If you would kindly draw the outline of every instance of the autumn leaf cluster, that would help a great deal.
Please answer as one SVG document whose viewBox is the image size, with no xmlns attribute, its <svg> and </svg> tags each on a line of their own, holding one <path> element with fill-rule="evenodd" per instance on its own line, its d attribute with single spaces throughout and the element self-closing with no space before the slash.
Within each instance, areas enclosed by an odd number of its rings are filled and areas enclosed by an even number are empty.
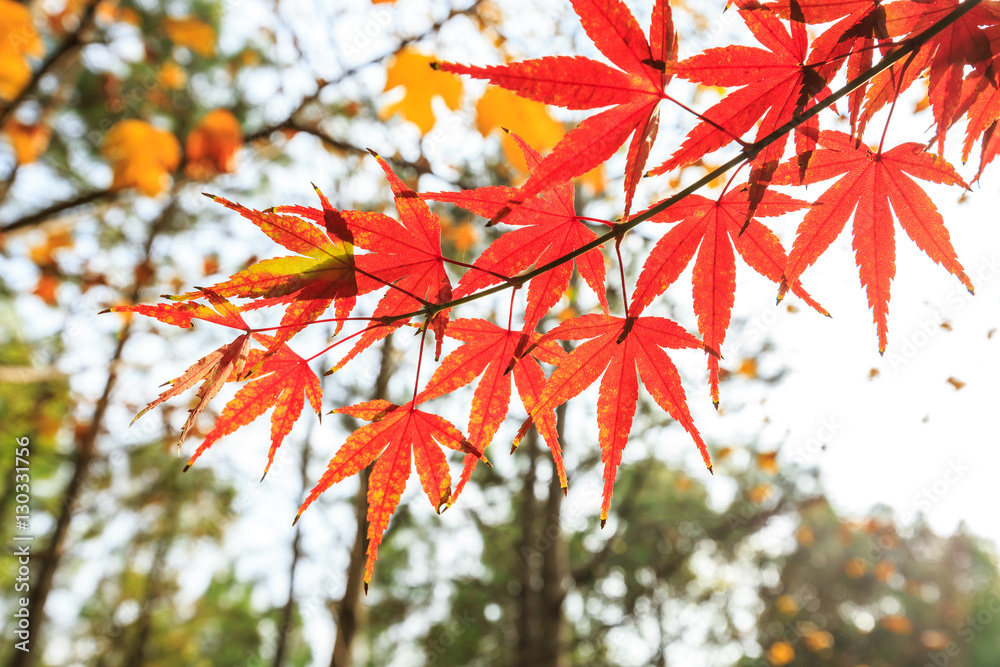
<svg viewBox="0 0 1000 667">
<path fill-rule="evenodd" d="M 100 150 L 112 172 L 111 191 L 133 189 L 145 196 L 154 197 L 167 191 L 174 178 L 208 179 L 219 174 L 234 171 L 236 154 L 243 142 L 239 121 L 230 110 L 219 108 L 202 115 L 182 138 L 142 118 L 122 118 L 101 131 Z M 23 4 L 9 0 L 0 0 L 0 105 L 15 100 L 27 89 L 32 76 L 32 61 L 43 56 L 43 41 L 36 28 L 30 12 Z M 49 150 L 52 131 L 45 115 L 27 122 L 12 114 L 0 129 L 13 149 L 17 166 L 34 164 Z M 188 49 L 206 59 L 215 53 L 216 30 L 203 20 L 189 16 L 166 19 L 162 27 L 166 45 Z M 95 3 L 95 20 L 103 29 L 118 24 L 137 25 L 141 20 L 133 10 L 107 2 Z M 172 59 L 167 59 L 157 68 L 156 83 L 167 91 L 180 89 L 186 81 L 185 70 Z M 66 8 L 48 16 L 54 37 L 62 36 L 64 22 L 81 22 L 79 3 L 67 3 Z M 114 111 L 124 104 L 119 94 L 109 94 L 108 108 Z M 109 93 L 115 91 L 117 82 L 110 78 L 104 84 Z"/>
<path fill-rule="evenodd" d="M 200 320 L 236 330 L 236 338 L 195 363 L 145 409 L 200 384 L 196 404 L 180 436 L 227 382 L 244 382 L 189 462 L 189 466 L 217 440 L 273 408 L 269 461 L 306 406 L 321 413 L 321 385 L 310 363 L 335 348 L 344 353 L 328 372 L 338 371 L 394 331 L 411 326 L 421 338 L 412 395 L 400 404 L 378 399 L 333 410 L 369 422 L 348 437 L 300 508 L 300 515 L 324 490 L 370 466 L 367 584 L 386 527 L 415 466 L 422 490 L 438 512 L 454 503 L 510 411 L 514 386 L 527 415 L 513 445 L 534 427 L 548 444 L 566 488 L 555 409 L 598 382 L 597 429 L 605 480 L 600 515 L 607 519 L 617 470 L 632 427 L 641 384 L 660 407 L 688 433 L 711 471 L 710 453 L 692 418 L 673 354 L 704 355 L 709 397 L 720 405 L 720 357 L 735 300 L 737 259 L 774 283 L 779 301 L 789 290 L 819 314 L 828 314 L 803 286 L 803 276 L 850 223 L 859 279 L 872 312 L 879 352 L 887 348 L 890 287 L 895 274 L 896 222 L 921 251 L 972 290 L 940 213 L 920 183 L 970 187 L 940 154 L 954 124 L 965 117 L 964 156 L 982 142 L 977 180 L 997 153 L 996 123 L 1000 110 L 993 46 L 1000 37 L 1000 4 L 987 0 L 734 1 L 737 12 L 757 44 L 716 46 L 681 61 L 669 3 L 655 0 L 646 30 L 621 0 L 570 0 L 583 29 L 604 59 L 557 55 L 499 65 L 444 63 L 408 48 L 390 66 L 386 90 L 405 89 L 382 117 L 402 114 L 426 133 L 436 124 L 431 98 L 437 94 L 454 110 L 460 103 L 463 76 L 487 80 L 490 100 L 479 113 L 481 132 L 505 126 L 505 154 L 522 159 L 529 177 L 518 187 L 500 185 L 444 192 L 416 193 L 375 153 L 392 191 L 395 212 L 339 210 L 318 189 L 319 205 L 251 210 L 220 197 L 214 199 L 259 228 L 288 254 L 256 262 L 222 282 L 173 297 L 163 304 L 119 307 L 185 328 Z M 179 158 L 177 146 L 151 128 L 131 126 L 108 138 L 116 184 L 154 193 Z M 619 150 L 625 150 L 621 218 L 594 221 L 577 215 L 573 180 L 603 167 Z M 461 262 L 442 253 L 442 222 L 428 202 L 465 209 L 501 232 L 472 262 Z M 899 95 L 925 78 L 934 123 L 930 142 L 883 145 Z M 200 137 L 186 145 L 189 169 L 225 164 L 239 132 L 221 116 L 207 119 Z M 673 194 L 641 208 L 638 181 L 701 167 L 705 157 L 727 149 L 736 156 L 684 190 L 671 178 Z M 677 282 L 689 264 L 697 335 L 657 313 L 656 304 Z M 686 115 L 690 129 L 665 162 L 647 166 L 661 116 L 668 108 Z M 633 284 L 627 281 L 621 255 L 621 240 L 640 223 L 658 236 Z M 475 383 L 466 431 L 426 409 L 425 403 Z M 574 270 L 595 296 L 599 309 L 553 323 L 553 311 L 570 288 Z M 335 322 L 333 343 L 303 358 L 288 345 L 307 326 Z M 673 92 L 677 80 L 726 91 L 720 101 L 698 111 L 681 102 Z M 509 291 L 510 307 L 497 321 L 459 315 L 465 303 Z M 547 123 L 543 104 L 594 112 L 568 132 Z M 805 213 L 787 249 L 768 223 L 794 211 Z M 280 323 L 253 329 L 240 313 L 263 308 L 280 310 Z M 139 141 L 155 147 L 138 162 L 116 161 L 116 147 Z M 731 178 L 717 198 L 693 192 L 729 170 Z M 455 484 L 446 450 L 463 454 L 463 471 Z M 375 309 L 362 313 L 357 296 L 379 294 Z M 175 26 L 176 40 L 191 33 L 185 26 Z M 620 298 L 609 300 L 609 274 Z M 514 308 L 517 294 L 524 293 L 524 310 Z"/>
</svg>

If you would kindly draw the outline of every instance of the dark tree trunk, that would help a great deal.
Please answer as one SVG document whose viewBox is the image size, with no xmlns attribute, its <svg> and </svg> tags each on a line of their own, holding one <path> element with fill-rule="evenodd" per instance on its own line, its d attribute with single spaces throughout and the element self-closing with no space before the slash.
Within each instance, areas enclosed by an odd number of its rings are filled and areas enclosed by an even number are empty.
<svg viewBox="0 0 1000 667">
<path fill-rule="evenodd" d="M 162 575 L 169 549 L 176 535 L 176 523 L 174 519 L 177 511 L 177 506 L 172 504 L 166 508 L 166 532 L 157 539 L 153 562 L 146 580 L 140 610 L 140 614 L 136 621 L 136 634 L 124 663 L 124 665 L 144 665 L 144 656 L 152 628 L 153 608 L 160 596 Z"/>
<path fill-rule="evenodd" d="M 301 529 L 298 525 L 295 529 L 292 545 L 292 556 L 289 573 L 289 588 L 287 601 L 282 610 L 281 619 L 278 629 L 278 639 L 272 666 L 277 667 L 282 667 L 287 649 L 288 635 L 292 628 L 293 622 L 295 602 L 294 593 L 296 572 L 298 563 L 301 557 Z M 310 439 L 307 438 L 303 447 L 301 456 L 300 471 L 301 484 L 303 489 L 308 488 L 307 468 L 310 456 Z"/>
<path fill-rule="evenodd" d="M 539 555 L 535 549 L 535 518 L 537 502 L 535 496 L 536 471 L 538 454 L 537 439 L 537 431 L 533 429 L 528 432 L 524 448 L 529 468 L 525 471 L 521 497 L 522 504 L 520 516 L 521 532 L 520 557 L 517 562 L 518 599 L 517 640 L 515 665 L 533 665 L 536 657 L 535 640 L 538 627 L 536 621 L 537 607 L 534 592 L 536 566 Z"/>
<path fill-rule="evenodd" d="M 359 475 L 359 487 L 355 497 L 356 535 L 346 574 L 346 588 L 343 597 L 334 605 L 334 611 L 337 633 L 330 663 L 331 667 L 350 667 L 354 640 L 359 624 L 359 610 L 368 542 L 367 537 L 367 497 L 369 472 L 366 468 Z M 384 340 L 381 352 L 379 371 L 371 397 L 373 400 L 388 398 L 388 382 L 394 367 L 392 359 L 392 334 Z"/>
<path fill-rule="evenodd" d="M 551 475 L 542 523 L 542 534 L 546 548 L 542 553 L 541 573 L 542 587 L 540 593 L 539 644 L 539 660 L 537 664 L 558 667 L 569 664 L 563 655 L 563 647 L 565 643 L 562 607 L 565 596 L 564 581 L 568 576 L 568 556 L 561 532 L 561 506 L 564 495 L 554 461 L 551 461 Z M 557 408 L 557 430 L 562 441 L 566 407 L 565 403 Z"/>
</svg>

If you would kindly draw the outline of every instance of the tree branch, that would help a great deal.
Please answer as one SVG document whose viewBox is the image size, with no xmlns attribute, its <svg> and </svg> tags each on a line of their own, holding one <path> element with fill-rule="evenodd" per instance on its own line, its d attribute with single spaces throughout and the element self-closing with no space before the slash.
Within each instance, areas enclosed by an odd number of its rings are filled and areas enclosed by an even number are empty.
<svg viewBox="0 0 1000 667">
<path fill-rule="evenodd" d="M 55 203 L 41 210 L 18 219 L 1 227 L 0 233 L 7 234 L 22 228 L 42 223 L 52 216 L 77 207 L 103 200 L 119 192 L 111 189 L 103 189 L 85 192 L 65 201 Z"/>
<path fill-rule="evenodd" d="M 540 267 L 519 276 L 511 277 L 511 282 L 495 286 L 463 297 L 408 313 L 382 318 L 387 323 L 425 316 L 432 312 L 440 312 L 518 286 L 618 237 L 696 192 L 733 168 L 751 159 L 762 150 L 847 95 L 923 45 L 977 6 L 983 0 L 967 0 L 919 35 L 903 41 L 899 49 L 891 53 L 870 69 L 851 80 L 831 95 L 818 102 L 807 111 L 794 115 L 792 119 L 763 138 L 747 147 L 737 155 L 684 189 L 625 222 L 614 225 L 612 230 Z"/>
</svg>

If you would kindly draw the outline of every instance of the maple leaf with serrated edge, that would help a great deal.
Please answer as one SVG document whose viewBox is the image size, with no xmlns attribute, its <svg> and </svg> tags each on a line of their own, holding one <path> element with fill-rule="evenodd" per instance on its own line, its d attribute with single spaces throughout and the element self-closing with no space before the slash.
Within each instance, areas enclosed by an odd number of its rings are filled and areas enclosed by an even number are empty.
<svg viewBox="0 0 1000 667">
<path fill-rule="evenodd" d="M 966 137 L 963 146 L 962 156 L 963 164 L 967 161 L 975 142 L 982 136 L 982 142 L 979 168 L 974 180 L 978 181 L 986 165 L 992 161 L 1000 150 L 1000 134 L 996 133 L 997 120 L 1000 116 L 1000 88 L 987 76 L 980 77 L 972 76 L 963 81 L 962 100 L 951 119 L 954 124 L 963 114 L 967 117 Z M 990 40 L 991 50 L 1000 50 L 1000 26 L 992 26 L 984 29 Z M 998 63 L 995 57 L 989 66 L 996 71 Z"/>
<path fill-rule="evenodd" d="M 743 86 L 725 95 L 724 99 L 704 112 L 705 119 L 691 130 L 682 144 L 668 161 L 651 171 L 649 175 L 657 175 L 688 165 L 736 140 L 757 124 L 756 140 L 760 140 L 829 94 L 824 81 L 812 66 L 806 65 L 807 38 L 805 24 L 792 20 L 788 31 L 774 12 L 752 0 L 737 0 L 741 16 L 754 36 L 765 48 L 734 45 L 710 49 L 673 65 L 670 69 L 675 75 L 696 83 L 714 86 Z M 787 137 L 773 142 L 761 150 L 752 161 L 747 222 L 752 217 L 785 150 Z M 796 150 L 800 153 L 813 149 L 819 126 L 816 115 L 794 129 Z"/>
<path fill-rule="evenodd" d="M 552 56 L 500 66 L 480 67 L 443 62 L 435 64 L 438 69 L 488 80 L 525 98 L 566 108 L 580 110 L 613 107 L 588 118 L 563 137 L 523 186 L 521 196 L 529 197 L 559 185 L 603 163 L 632 135 L 628 151 L 625 175 L 625 218 L 630 210 L 633 197 L 658 126 L 658 103 L 665 98 L 664 88 L 671 76 L 667 63 L 676 59 L 677 43 L 668 0 L 655 0 L 648 42 L 632 13 L 621 0 L 570 0 L 586 33 L 603 55 L 620 69 L 583 57 Z M 510 209 L 506 207 L 497 213 L 497 218 L 506 215 Z"/>
<path fill-rule="evenodd" d="M 837 21 L 834 25 L 827 28 L 811 42 L 808 63 L 825 82 L 829 83 L 840 69 L 846 64 L 846 78 L 852 80 L 871 68 L 876 41 L 887 42 L 889 37 L 885 23 L 885 11 L 880 0 L 853 0 L 842 2 L 831 2 L 827 0 L 780 0 L 765 5 L 783 18 L 811 24 L 819 24 Z M 867 86 L 867 81 L 851 92 L 848 97 L 851 133 L 854 134 Z M 883 54 L 888 52 L 889 46 L 884 44 L 881 48 Z"/>
<path fill-rule="evenodd" d="M 402 407 L 380 399 L 342 408 L 333 411 L 373 422 L 351 434 L 331 460 L 326 471 L 300 507 L 295 522 L 321 493 L 337 482 L 355 474 L 375 462 L 369 478 L 368 495 L 367 529 L 368 546 L 364 582 L 367 591 L 383 534 L 404 490 L 411 471 L 411 460 L 415 465 L 422 486 L 432 506 L 439 512 L 448 505 L 452 478 L 441 446 L 482 457 L 482 452 L 475 449 L 456 427 L 443 418 L 417 409 L 413 401 Z"/>
<path fill-rule="evenodd" d="M 346 317 L 354 307 L 357 291 L 351 234 L 337 211 L 331 207 L 326 197 L 317 189 L 323 207 L 322 214 L 312 221 L 293 215 L 284 214 L 278 209 L 258 212 L 214 195 L 207 195 L 252 222 L 274 241 L 299 255 L 262 260 L 209 288 L 221 296 L 255 299 L 253 303 L 243 306 L 243 310 L 287 304 L 277 332 L 273 339 L 272 349 L 276 349 L 320 316 L 334 302 L 337 317 Z M 173 297 L 177 300 L 197 299 L 203 294 L 200 290 Z M 292 212 L 297 212 L 297 207 L 284 207 Z M 344 323 L 340 320 L 337 325 L 338 332 Z"/>
<path fill-rule="evenodd" d="M 238 329 L 248 328 L 238 311 L 234 315 L 227 309 L 220 311 L 207 305 L 190 301 L 182 303 L 164 303 L 152 305 L 140 304 L 125 306 L 117 306 L 101 311 L 102 314 L 106 312 L 124 312 L 135 313 L 156 319 L 164 323 L 183 328 L 190 328 L 194 326 L 193 320 L 197 319 Z"/>
<path fill-rule="evenodd" d="M 662 317 L 616 317 L 608 315 L 592 314 L 567 320 L 541 338 L 540 344 L 552 339 L 584 341 L 559 363 L 547 382 L 537 402 L 518 432 L 515 444 L 523 437 L 537 416 L 547 413 L 584 391 L 603 374 L 597 406 L 598 436 L 604 468 L 604 484 L 601 518 L 602 527 L 607 519 L 615 478 L 634 418 L 638 396 L 637 370 L 644 385 L 658 405 L 685 428 L 694 440 L 708 469 L 712 469 L 710 456 L 688 410 L 684 391 L 676 368 L 663 349 L 700 349 L 717 354 L 674 322 Z"/>
<path fill-rule="evenodd" d="M 272 355 L 266 356 L 259 350 L 251 350 L 247 364 L 252 369 L 261 363 L 260 369 L 253 373 L 251 382 L 240 388 L 232 399 L 226 404 L 212 429 L 185 465 L 184 472 L 210 447 L 222 437 L 255 420 L 270 408 L 274 408 L 271 418 L 271 442 L 264 474 L 268 471 L 277 450 L 303 411 L 306 398 L 318 417 L 321 413 L 322 391 L 320 380 L 310 368 L 307 361 L 293 351 L 287 344 L 282 344 Z M 273 337 L 254 333 L 254 338 L 268 349 L 273 349 Z"/>
<path fill-rule="evenodd" d="M 984 1 L 966 13 L 956 21 L 933 37 L 912 56 L 904 59 L 876 75 L 871 81 L 866 93 L 865 106 L 858 122 L 859 137 L 876 111 L 894 100 L 928 69 L 928 97 L 937 128 L 936 137 L 939 152 L 943 151 L 945 133 L 955 119 L 955 114 L 960 102 L 966 65 L 976 68 L 971 77 L 983 77 L 992 54 L 989 37 L 980 26 L 1000 24 L 1000 3 Z M 886 5 L 886 28 L 890 37 L 907 37 L 916 35 L 954 10 L 959 4 L 958 0 L 930 0 L 918 2 L 900 0 Z"/>
<path fill-rule="evenodd" d="M 564 181 L 540 196 L 526 197 L 516 189 L 504 186 L 491 186 L 457 192 L 422 193 L 421 198 L 456 205 L 489 219 L 507 206 L 511 198 L 523 198 L 523 203 L 504 218 L 503 222 L 518 228 L 500 235 L 480 256 L 460 280 L 454 292 L 454 298 L 460 298 L 502 281 L 501 276 L 513 277 L 533 265 L 544 265 L 598 238 L 576 215 L 573 183 Z M 523 318 L 526 330 L 532 329 L 559 300 L 569 285 L 573 268 L 573 259 L 529 281 L 527 304 Z M 596 294 L 604 312 L 608 311 L 605 283 L 605 262 L 600 248 L 594 248 L 574 260 L 582 277 Z M 542 157 L 515 134 L 511 134 L 523 153 L 530 170 L 535 171 L 542 161 Z"/>
<path fill-rule="evenodd" d="M 507 415 L 510 402 L 512 376 L 526 410 L 530 412 L 537 403 L 546 379 L 538 360 L 555 365 L 567 354 L 554 340 L 537 345 L 540 335 L 530 331 L 515 332 L 480 319 L 460 319 L 448 323 L 447 336 L 465 343 L 444 358 L 425 388 L 417 397 L 418 403 L 455 391 L 483 375 L 473 395 L 468 428 L 468 439 L 477 451 L 484 452 L 492 441 L 497 429 Z M 553 411 L 537 415 L 535 424 L 551 450 L 562 488 L 566 490 L 567 484 Z M 449 505 L 455 502 L 470 477 L 479 459 L 475 454 L 466 454 L 462 476 L 449 501 Z"/>
<path fill-rule="evenodd" d="M 705 345 L 714 350 L 721 351 L 730 321 L 736 286 L 736 269 L 734 248 L 751 268 L 775 282 L 780 281 L 786 262 L 785 251 L 776 236 L 755 218 L 743 229 L 749 203 L 746 186 L 728 192 L 713 200 L 697 195 L 690 195 L 678 203 L 651 217 L 651 221 L 678 223 L 659 239 L 645 261 L 633 293 L 629 314 L 637 316 L 673 283 L 698 251 L 692 276 L 694 306 L 700 333 Z M 808 203 L 768 190 L 754 214 L 760 217 L 777 216 L 808 207 Z M 709 354 L 708 365 L 712 402 L 719 408 L 719 358 Z M 812 299 L 797 280 L 792 287 L 793 291 L 817 311 L 828 316 L 828 312 Z"/>
<path fill-rule="evenodd" d="M 387 291 L 377 305 L 371 317 L 373 323 L 362 332 L 351 349 L 329 372 L 335 372 L 362 351 L 406 323 L 406 319 L 384 322 L 388 318 L 451 301 L 451 284 L 445 268 L 441 247 L 441 226 L 438 218 L 418 195 L 401 181 L 382 157 L 372 152 L 390 183 L 400 220 L 396 220 L 382 213 L 342 210 L 339 214 L 349 230 L 355 246 L 369 252 L 354 256 L 358 294 L 365 294 L 388 287 Z M 443 336 L 448 320 L 448 310 L 435 312 L 425 325 L 436 335 L 436 359 L 440 357 Z M 318 216 L 323 212 L 301 208 L 295 211 L 305 216 Z"/>
<path fill-rule="evenodd" d="M 961 280 L 971 293 L 975 289 L 957 258 L 942 217 L 929 197 L 907 173 L 929 182 L 968 186 L 949 163 L 939 156 L 926 152 L 921 144 L 905 143 L 884 152 L 875 152 L 841 132 L 824 130 L 819 137 L 820 148 L 810 156 L 803 176 L 796 158 L 783 163 L 774 175 L 774 184 L 805 185 L 839 177 L 819 198 L 800 224 L 781 280 L 779 301 L 807 267 L 814 263 L 840 233 L 853 213 L 853 246 L 862 284 L 865 288 L 876 326 L 880 353 L 884 353 L 887 342 L 887 320 L 890 285 L 895 273 L 895 242 L 891 207 L 903 228 L 922 251 Z"/>
<path fill-rule="evenodd" d="M 210 302 L 215 312 L 203 305 L 187 303 L 150 306 L 136 305 L 115 307 L 101 312 L 133 312 L 154 317 L 161 321 L 186 328 L 192 326 L 191 319 L 201 319 L 247 332 L 235 340 L 222 346 L 193 364 L 179 377 L 168 382 L 171 386 L 139 412 L 133 419 L 132 424 L 152 408 L 192 387 L 199 382 L 204 382 L 197 393 L 198 403 L 189 411 L 189 415 L 182 428 L 177 445 L 181 445 L 197 417 L 228 380 L 242 378 L 250 347 L 252 333 L 235 306 L 209 288 L 202 288 L 202 293 Z"/>
</svg>

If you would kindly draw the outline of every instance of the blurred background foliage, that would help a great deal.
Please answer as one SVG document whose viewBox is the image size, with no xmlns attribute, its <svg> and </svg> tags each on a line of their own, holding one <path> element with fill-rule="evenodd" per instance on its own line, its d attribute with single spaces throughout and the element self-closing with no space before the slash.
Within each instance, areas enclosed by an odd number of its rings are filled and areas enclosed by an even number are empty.
<svg viewBox="0 0 1000 667">
<path fill-rule="evenodd" d="M 713 443 L 718 495 L 677 462 L 658 459 L 654 446 L 622 465 L 609 526 L 597 527 L 599 452 L 575 446 L 580 432 L 568 430 L 571 491 L 564 499 L 546 453 L 532 437 L 494 469 L 479 468 L 461 503 L 442 518 L 403 503 L 387 534 L 374 587 L 366 599 L 359 590 L 364 543 L 363 485 L 325 496 L 302 532 L 288 527 L 296 505 L 344 433 L 335 420 L 298 429 L 267 480 L 258 484 L 267 439 L 261 430 L 230 438 L 185 475 L 171 449 L 185 406 L 180 400 L 126 427 L 156 385 L 211 344 L 212 330 L 179 335 L 98 310 L 176 292 L 236 271 L 272 249 L 199 194 L 207 190 L 259 207 L 312 202 L 312 180 L 344 208 L 385 208 L 391 205 L 365 149 L 374 145 L 411 184 L 427 189 L 518 183 L 525 168 L 501 126 L 517 132 L 542 152 L 554 146 L 573 119 L 495 88 L 486 91 L 425 66 L 437 56 L 515 58 L 544 38 L 569 51 L 575 44 L 564 7 L 501 0 L 337 3 L 60 1 L 0 2 L 0 420 L 6 453 L 17 436 L 31 439 L 32 652 L 12 650 L 15 563 L 8 553 L 0 570 L 1 660 L 8 665 L 668 665 L 990 666 L 1000 654 L 1000 591 L 994 550 L 963 529 L 942 538 L 921 522 L 902 525 L 884 508 L 866 517 L 843 516 L 826 500 L 814 470 L 780 467 L 774 451 L 760 451 L 756 442 Z M 410 342 L 390 338 L 370 362 L 326 385 L 328 405 L 405 393 Z M 492 232 L 462 211 L 441 209 L 445 251 L 461 259 L 485 247 Z M 734 361 L 726 377 L 747 401 L 781 380 L 781 373 L 759 377 L 757 360 L 772 362 L 766 344 Z M 610 217 L 620 188 L 598 169 L 577 182 L 581 213 Z M 0 540 L 13 544 L 13 456 L 0 458 Z M 679 433 L 658 411 L 640 405 L 639 421 L 650 444 Z M 685 29 L 706 30 L 706 16 L 674 2 Z M 562 314 L 589 308 L 572 289 Z M 203 436 L 212 426 L 211 409 L 194 429 Z"/>
</svg>

